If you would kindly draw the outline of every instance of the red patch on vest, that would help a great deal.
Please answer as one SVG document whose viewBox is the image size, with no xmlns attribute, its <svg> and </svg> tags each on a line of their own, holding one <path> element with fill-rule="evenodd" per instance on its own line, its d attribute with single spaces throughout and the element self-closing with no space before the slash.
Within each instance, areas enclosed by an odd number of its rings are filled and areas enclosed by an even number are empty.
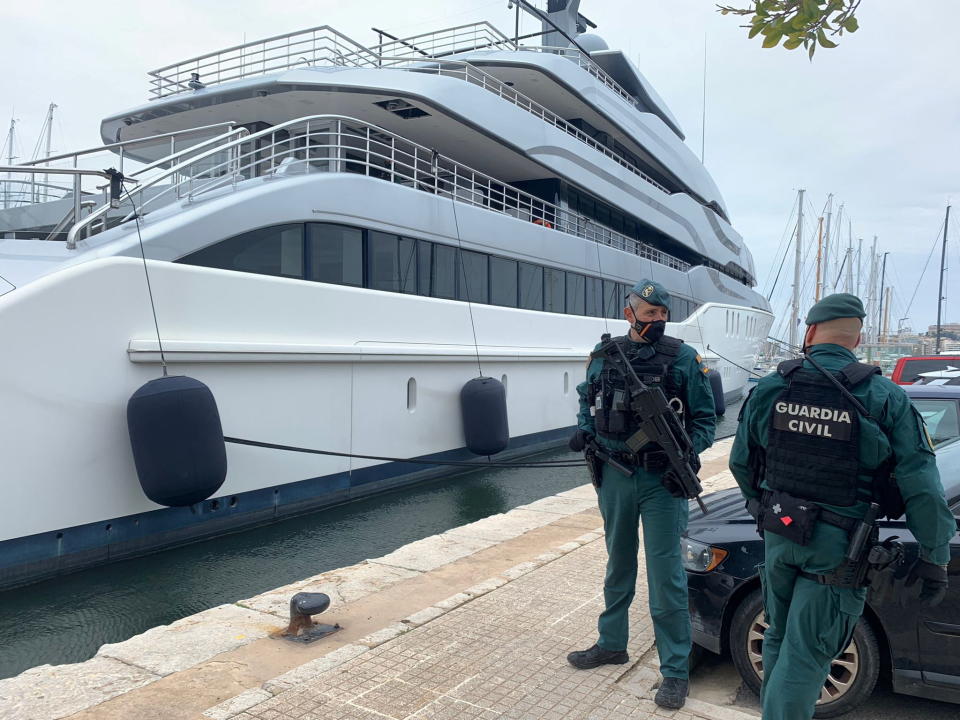
<svg viewBox="0 0 960 720">
<path fill-rule="evenodd" d="M 791 517 L 790 516 L 787 516 L 780 518 L 781 522 L 786 526 L 789 526 L 793 521 Z"/>
</svg>

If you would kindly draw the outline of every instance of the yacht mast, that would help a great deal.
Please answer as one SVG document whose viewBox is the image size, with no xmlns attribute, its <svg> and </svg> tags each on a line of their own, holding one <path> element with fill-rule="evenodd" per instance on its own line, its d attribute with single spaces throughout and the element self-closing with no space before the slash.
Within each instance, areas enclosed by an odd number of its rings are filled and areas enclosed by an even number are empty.
<svg viewBox="0 0 960 720">
<path fill-rule="evenodd" d="M 805 190 L 801 188 L 798 192 L 798 214 L 795 249 L 794 277 L 789 335 L 789 345 L 794 348 L 798 347 L 797 340 L 800 300 L 800 284 L 803 225 L 803 203 Z"/>
<path fill-rule="evenodd" d="M 857 266 L 857 278 L 856 293 L 857 297 L 861 297 L 862 289 L 861 291 L 862 281 L 862 249 L 863 239 L 858 237 Z"/>
<path fill-rule="evenodd" d="M 939 354 L 941 350 L 942 319 L 943 289 L 943 285 L 945 266 L 945 260 L 946 246 L 950 212 L 951 207 L 949 204 L 946 209 L 942 246 L 940 272 L 938 296 L 937 323 L 935 352 Z"/>
<path fill-rule="evenodd" d="M 885 343 L 885 330 L 881 331 L 883 327 L 882 320 L 884 316 L 884 297 L 885 275 L 885 270 L 888 252 L 883 253 L 879 298 L 879 305 L 877 319 L 877 330 L 880 335 L 880 341 Z"/>
</svg>

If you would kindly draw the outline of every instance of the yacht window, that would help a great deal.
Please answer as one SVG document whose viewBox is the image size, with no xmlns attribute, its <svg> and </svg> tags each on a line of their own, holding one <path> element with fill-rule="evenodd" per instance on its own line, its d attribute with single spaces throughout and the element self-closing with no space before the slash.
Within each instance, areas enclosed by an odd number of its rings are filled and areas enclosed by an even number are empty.
<svg viewBox="0 0 960 720">
<path fill-rule="evenodd" d="M 433 243 L 419 239 L 416 244 L 417 258 L 417 270 L 418 294 L 425 296 L 431 296 L 431 277 L 432 255 Z"/>
<path fill-rule="evenodd" d="M 415 250 L 415 241 L 408 238 L 400 238 L 395 235 L 372 231 L 368 235 L 368 288 L 393 292 L 416 293 Z"/>
<path fill-rule="evenodd" d="M 433 258 L 430 287 L 430 296 L 451 299 L 456 299 L 457 262 L 456 248 L 440 244 L 434 244 L 432 252 Z"/>
<path fill-rule="evenodd" d="M 585 277 L 576 273 L 567 273 L 566 280 L 566 302 L 568 314 L 581 315 L 585 315 Z"/>
<path fill-rule="evenodd" d="M 603 299 L 602 290 L 603 282 L 598 278 L 586 277 L 586 315 L 593 317 L 603 317 Z"/>
<path fill-rule="evenodd" d="M 290 224 L 264 228 L 241 234 L 214 244 L 179 259 L 179 263 L 205 267 L 292 278 L 303 278 L 303 224 Z"/>
<path fill-rule="evenodd" d="M 544 309 L 543 302 L 544 271 L 542 267 L 527 263 L 519 262 L 519 308 L 542 311 Z"/>
<path fill-rule="evenodd" d="M 457 297 L 461 300 L 468 300 L 472 302 L 485 303 L 489 302 L 488 281 L 488 256 L 484 254 L 470 251 L 461 251 L 460 255 L 461 261 L 461 273 L 459 277 L 458 293 Z"/>
<path fill-rule="evenodd" d="M 604 279 L 603 284 L 604 310 L 603 316 L 607 318 L 616 319 L 620 317 L 624 306 L 622 300 L 622 296 L 619 291 L 620 285 L 613 281 Z"/>
<path fill-rule="evenodd" d="M 517 261 L 498 257 L 490 257 L 490 302 L 495 305 L 514 307 L 518 307 L 518 274 Z"/>
<path fill-rule="evenodd" d="M 550 312 L 565 313 L 565 272 L 563 271 L 550 268 L 544 268 L 544 310 Z"/>
<path fill-rule="evenodd" d="M 308 247 L 308 254 L 310 265 L 310 279 L 322 282 L 363 287 L 363 232 L 355 228 L 331 224 L 309 223 L 307 227 Z"/>
</svg>

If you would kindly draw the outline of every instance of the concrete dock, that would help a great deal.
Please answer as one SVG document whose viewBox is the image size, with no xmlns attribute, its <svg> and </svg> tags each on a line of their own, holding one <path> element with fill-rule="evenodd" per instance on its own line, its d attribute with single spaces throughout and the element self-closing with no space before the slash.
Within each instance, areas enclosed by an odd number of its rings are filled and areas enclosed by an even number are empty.
<svg viewBox="0 0 960 720">
<path fill-rule="evenodd" d="M 662 711 L 651 699 L 659 678 L 644 575 L 641 571 L 631 618 L 630 664 L 577 672 L 565 662 L 567 652 L 588 647 L 596 640 L 596 618 L 602 607 L 602 584 L 606 555 L 595 493 L 590 484 L 406 545 L 387 555 L 307 579 L 231 605 L 223 605 L 103 648 L 87 663 L 34 668 L 0 683 L 0 719 L 9 720 L 102 719 L 279 720 L 299 718 L 424 720 L 446 718 L 496 719 L 707 718 L 725 720 L 756 717 L 692 697 L 681 711 Z M 329 593 L 332 607 L 315 620 L 342 625 L 341 631 L 307 646 L 276 637 L 287 621 L 289 597 L 302 590 Z M 707 492 L 733 485 L 725 464 L 731 440 L 725 440 L 703 454 L 702 478 Z"/>
</svg>

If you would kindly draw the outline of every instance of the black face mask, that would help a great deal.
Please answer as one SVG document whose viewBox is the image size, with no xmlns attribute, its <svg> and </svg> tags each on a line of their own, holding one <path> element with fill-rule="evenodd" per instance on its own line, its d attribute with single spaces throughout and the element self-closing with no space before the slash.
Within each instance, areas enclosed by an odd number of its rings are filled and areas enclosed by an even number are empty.
<svg viewBox="0 0 960 720">
<path fill-rule="evenodd" d="M 663 336 L 665 331 L 666 321 L 660 320 L 649 322 L 637 322 L 632 326 L 636 333 L 644 340 L 651 343 L 655 343 Z"/>
</svg>

